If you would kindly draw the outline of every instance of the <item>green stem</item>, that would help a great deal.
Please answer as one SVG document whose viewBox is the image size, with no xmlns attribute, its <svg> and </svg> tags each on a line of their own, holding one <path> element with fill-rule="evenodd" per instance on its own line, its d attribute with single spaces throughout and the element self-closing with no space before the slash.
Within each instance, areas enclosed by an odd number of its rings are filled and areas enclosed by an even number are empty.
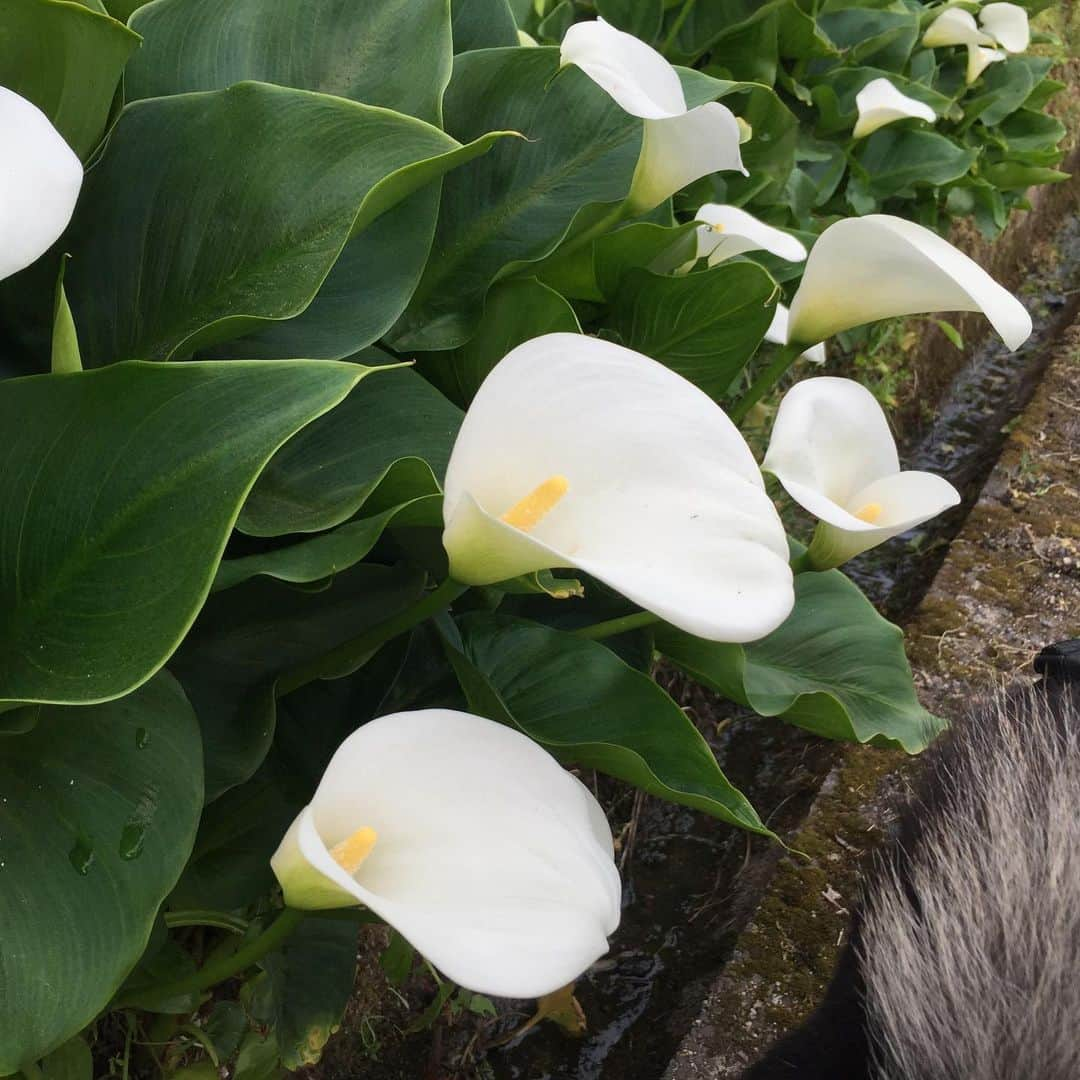
<svg viewBox="0 0 1080 1080">
<path fill-rule="evenodd" d="M 648 611 L 642 611 L 636 613 L 585 626 L 571 632 L 576 636 L 592 640 L 602 639 L 650 625 L 660 621 L 660 617 Z"/>
<path fill-rule="evenodd" d="M 343 671 L 359 665 L 388 641 L 402 634 L 432 616 L 448 608 L 469 587 L 448 578 L 435 589 L 422 597 L 409 608 L 353 638 L 320 657 L 282 673 L 276 684 L 276 694 L 279 698 L 303 686 L 322 678 L 335 678 Z"/>
<path fill-rule="evenodd" d="M 246 920 L 225 912 L 205 909 L 167 911 L 163 917 L 166 926 L 171 929 L 180 927 L 205 926 L 226 930 L 238 934 L 245 933 L 249 924 Z"/>
<path fill-rule="evenodd" d="M 791 560 L 790 567 L 793 575 L 797 575 L 806 572 L 814 571 L 816 568 L 809 556 L 809 550 L 802 553 Z"/>
<path fill-rule="evenodd" d="M 192 975 L 164 983 L 135 988 L 113 1002 L 113 1008 L 129 1005 L 138 1005 L 148 1000 L 162 1001 L 204 991 L 246 970 L 267 954 L 279 947 L 304 919 L 306 912 L 291 908 L 286 908 L 261 934 L 229 955 L 208 963 Z"/>
<path fill-rule="evenodd" d="M 766 368 L 761 371 L 743 396 L 729 412 L 731 419 L 737 424 L 741 423 L 753 406 L 772 389 L 807 346 L 800 344 L 789 344 L 782 347 Z"/>
<path fill-rule="evenodd" d="M 679 14 L 666 37 L 660 50 L 665 57 L 670 58 L 669 53 L 677 38 L 680 31 L 685 23 L 695 4 L 696 0 L 685 0 Z"/>
</svg>

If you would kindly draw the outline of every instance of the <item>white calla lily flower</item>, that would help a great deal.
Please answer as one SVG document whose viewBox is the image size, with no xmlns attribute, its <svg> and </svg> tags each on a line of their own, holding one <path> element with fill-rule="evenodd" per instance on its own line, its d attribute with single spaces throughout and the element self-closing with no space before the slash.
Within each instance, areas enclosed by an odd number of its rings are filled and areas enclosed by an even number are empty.
<svg viewBox="0 0 1080 1080">
<path fill-rule="evenodd" d="M 888 79 L 878 78 L 867 83 L 857 94 L 855 99 L 858 116 L 852 135 L 856 139 L 865 137 L 882 127 L 898 120 L 916 118 L 932 123 L 937 118 L 934 110 L 928 105 L 902 93 Z"/>
<path fill-rule="evenodd" d="M 634 213 L 648 211 L 697 178 L 722 170 L 737 170 L 746 174 L 739 149 L 742 135 L 737 118 L 726 106 L 713 101 L 689 110 L 677 71 L 660 53 L 647 44 L 600 19 L 576 23 L 567 30 L 560 49 L 561 66 L 576 65 L 627 112 L 645 120 L 642 148 L 627 203 Z"/>
<path fill-rule="evenodd" d="M 785 533 L 746 442 L 722 409 L 698 388 L 663 365 L 623 347 L 579 334 L 559 333 L 538 337 L 515 348 L 488 374 L 468 410 L 449 460 L 445 481 L 443 540 L 454 580 L 473 585 L 490 584 L 542 569 L 570 566 L 595 576 L 646 610 L 691 633 L 707 639 L 742 642 L 759 639 L 783 622 L 794 603 Z"/>
<path fill-rule="evenodd" d="M 498 723 L 453 710 L 433 709 L 385 716 L 365 724 L 338 747 L 310 803 L 295 820 L 271 861 L 289 908 L 326 909 L 362 904 L 378 914 L 451 979 L 472 990 L 504 997 L 538 997 L 570 984 L 608 949 L 607 939 L 620 922 L 621 887 L 613 858 L 612 836 L 602 810 L 589 790 L 528 737 Z"/>
<path fill-rule="evenodd" d="M 1018 299 L 997 283 L 978 264 L 931 230 L 912 222 L 889 215 L 875 214 L 841 220 L 826 228 L 811 250 L 804 274 L 791 306 L 789 328 L 790 339 L 810 346 L 841 331 L 889 317 L 948 311 L 980 311 L 987 317 L 1009 349 L 1017 349 L 1032 332 L 1031 317 Z"/>
<path fill-rule="evenodd" d="M 969 85 L 975 82 L 986 68 L 992 64 L 1007 59 L 1007 53 L 996 49 L 973 45 L 968 45 L 968 59 L 966 73 L 966 81 Z"/>
<path fill-rule="evenodd" d="M 1005 2 L 993 2 L 981 8 L 979 18 L 983 30 L 990 34 L 1000 46 L 1009 52 L 1016 53 L 1025 51 L 1030 43 L 1030 28 L 1028 14 L 1024 8 L 1016 4 Z"/>
<path fill-rule="evenodd" d="M 978 27 L 974 15 L 960 7 L 947 7 L 929 26 L 922 37 L 922 44 L 929 48 L 959 45 L 973 45 L 992 46 L 996 40 Z"/>
<path fill-rule="evenodd" d="M 0 167 L 0 280 L 27 267 L 47 251 L 63 232 L 71 218 L 83 179 L 83 169 L 80 160 L 38 107 L 8 88 L 0 87 L 0 132 L 4 141 L 5 151 Z"/>
<path fill-rule="evenodd" d="M 791 497 L 820 520 L 808 552 L 809 565 L 818 570 L 832 568 L 960 503 L 960 495 L 948 481 L 931 473 L 900 470 L 896 447 L 882 408 L 869 390 L 853 380 L 820 376 L 797 383 L 781 400 L 762 469 L 775 475 Z"/>
<path fill-rule="evenodd" d="M 806 260 L 807 250 L 800 241 L 782 230 L 766 224 L 741 208 L 720 204 L 708 203 L 702 205 L 695 216 L 696 220 L 705 223 L 697 229 L 697 258 L 708 257 L 708 265 L 713 266 L 724 260 L 753 250 L 765 250 L 786 261 L 799 262 Z"/>
<path fill-rule="evenodd" d="M 765 339 L 773 344 L 785 345 L 789 343 L 789 309 L 781 304 L 777 304 L 771 323 L 765 334 Z M 799 354 L 801 358 L 809 362 L 821 365 L 826 362 L 826 348 L 824 343 L 819 343 Z"/>
</svg>

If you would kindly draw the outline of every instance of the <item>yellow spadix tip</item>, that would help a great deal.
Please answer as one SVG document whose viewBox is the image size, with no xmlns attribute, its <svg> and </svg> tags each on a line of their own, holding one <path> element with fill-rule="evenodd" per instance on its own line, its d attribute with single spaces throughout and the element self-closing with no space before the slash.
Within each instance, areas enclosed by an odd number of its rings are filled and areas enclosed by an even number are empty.
<svg viewBox="0 0 1080 1080">
<path fill-rule="evenodd" d="M 330 849 L 330 855 L 349 875 L 354 874 L 373 849 L 377 840 L 377 833 L 373 828 L 365 826 L 359 829 Z"/>
<path fill-rule="evenodd" d="M 873 502 L 865 505 L 854 514 L 855 517 L 867 523 L 872 524 L 876 522 L 883 511 L 883 506 L 879 503 Z"/>
<path fill-rule="evenodd" d="M 529 532 L 549 513 L 568 491 L 569 482 L 565 476 L 553 475 L 544 481 L 501 516 L 502 521 L 522 531 Z"/>
</svg>

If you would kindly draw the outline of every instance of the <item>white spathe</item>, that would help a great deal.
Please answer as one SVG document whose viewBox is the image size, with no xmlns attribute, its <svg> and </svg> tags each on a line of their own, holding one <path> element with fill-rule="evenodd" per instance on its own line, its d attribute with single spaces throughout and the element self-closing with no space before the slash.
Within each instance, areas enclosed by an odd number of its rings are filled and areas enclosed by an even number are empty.
<svg viewBox="0 0 1080 1080">
<path fill-rule="evenodd" d="M 764 250 L 788 262 L 801 262 L 807 258 L 807 249 L 798 239 L 779 229 L 765 223 L 741 208 L 712 203 L 702 205 L 695 216 L 696 220 L 704 223 L 697 231 L 697 258 L 708 257 L 708 265 L 715 265 L 724 260 L 753 250 Z"/>
<path fill-rule="evenodd" d="M 789 309 L 781 304 L 777 304 L 771 323 L 765 334 L 765 339 L 774 344 L 787 345 L 789 341 L 788 335 L 789 323 Z M 820 365 L 826 362 L 826 347 L 824 343 L 819 343 L 799 354 L 803 360 Z"/>
<path fill-rule="evenodd" d="M 968 59 L 966 73 L 966 82 L 970 84 L 974 83 L 986 68 L 992 64 L 1007 59 L 1007 54 L 1002 51 L 975 45 L 968 45 Z"/>
<path fill-rule="evenodd" d="M 853 137 L 857 139 L 865 137 L 882 127 L 898 120 L 917 118 L 933 123 L 936 117 L 934 110 L 928 105 L 901 92 L 887 78 L 878 78 L 867 83 L 857 94 L 855 100 L 859 116 L 853 130 Z"/>
<path fill-rule="evenodd" d="M 791 305 L 789 331 L 791 339 L 811 346 L 838 332 L 888 317 L 950 311 L 980 311 L 987 317 L 1009 349 L 1017 349 L 1032 332 L 1031 317 L 1019 300 L 997 283 L 979 265 L 930 229 L 891 215 L 877 214 L 839 220 L 825 229 L 811 250 L 802 279 Z"/>
<path fill-rule="evenodd" d="M 812 566 L 818 569 L 832 568 L 960 503 L 960 495 L 948 481 L 931 473 L 900 470 L 896 448 L 885 414 L 870 391 L 853 380 L 820 376 L 796 384 L 781 400 L 762 469 L 775 475 L 791 497 L 820 520 L 808 553 Z"/>
<path fill-rule="evenodd" d="M 601 809 L 588 789 L 529 738 L 501 724 L 455 710 L 433 709 L 384 716 L 366 724 L 345 740 L 332 758 L 309 805 L 296 818 L 271 861 L 288 906 L 301 909 L 324 909 L 363 904 L 379 915 L 452 980 L 472 990 L 504 997 L 537 997 L 568 985 L 608 950 L 607 938 L 619 924 L 622 889 L 613 859 L 612 835 Z M 340 856 L 352 838 L 364 841 L 351 857 Z"/>
<path fill-rule="evenodd" d="M 694 180 L 720 170 L 738 170 L 746 174 L 739 149 L 742 136 L 736 116 L 725 106 L 713 101 L 689 110 L 677 71 L 659 52 L 643 42 L 600 19 L 572 24 L 561 43 L 561 66 L 576 65 L 627 112 L 645 120 L 642 147 L 628 200 L 632 213 L 648 211 Z"/>
<path fill-rule="evenodd" d="M 1030 28 L 1028 14 L 1024 8 L 1016 4 L 1005 2 L 994 2 L 982 7 L 979 14 L 979 20 L 984 31 L 990 34 L 1000 46 L 1009 52 L 1016 53 L 1025 51 L 1030 43 Z"/>
<path fill-rule="evenodd" d="M 83 178 L 83 168 L 79 159 L 39 108 L 10 89 L 0 86 L 0 135 L 5 150 L 0 159 L 0 280 L 25 268 L 47 251 L 63 232 L 71 218 Z"/>
<path fill-rule="evenodd" d="M 968 84 L 974 83 L 989 64 L 1005 59 L 1005 54 L 993 48 L 997 39 L 989 33 L 979 29 L 974 17 L 970 12 L 958 7 L 949 7 L 929 26 L 922 39 L 922 45 L 929 47 L 964 45 L 967 49 L 967 63 L 966 80 Z"/>
<path fill-rule="evenodd" d="M 783 622 L 794 603 L 785 533 L 744 438 L 720 407 L 693 384 L 659 363 L 619 345 L 578 334 L 560 333 L 539 337 L 514 348 L 489 374 L 470 405 L 452 451 L 445 478 L 443 539 L 453 579 L 473 585 L 490 584 L 546 568 L 573 567 L 595 576 L 640 606 L 688 632 L 707 639 L 741 642 L 759 639 Z M 533 519 L 526 529 L 502 520 L 532 500 Z"/>
</svg>

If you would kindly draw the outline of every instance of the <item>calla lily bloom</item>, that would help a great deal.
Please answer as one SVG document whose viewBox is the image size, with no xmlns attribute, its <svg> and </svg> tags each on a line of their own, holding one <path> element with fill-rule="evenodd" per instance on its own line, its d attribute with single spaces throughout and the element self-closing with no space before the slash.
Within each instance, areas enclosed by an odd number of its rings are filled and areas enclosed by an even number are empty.
<svg viewBox="0 0 1080 1080">
<path fill-rule="evenodd" d="M 895 443 L 882 409 L 870 391 L 853 380 L 821 376 L 798 383 L 781 400 L 762 469 L 775 475 L 791 497 L 820 520 L 807 555 L 812 568 L 826 570 L 915 526 L 958 504 L 961 496 L 948 481 L 931 473 L 900 470 Z"/>
<path fill-rule="evenodd" d="M 916 118 L 933 123 L 936 117 L 934 110 L 928 105 L 902 93 L 888 79 L 880 78 L 871 81 L 858 92 L 855 99 L 858 116 L 853 132 L 854 139 L 862 138 L 884 126 L 898 120 Z"/>
<path fill-rule="evenodd" d="M 922 44 L 927 47 L 966 45 L 968 59 L 966 77 L 967 84 L 972 84 L 991 63 L 1005 59 L 1005 54 L 992 48 L 996 43 L 995 37 L 979 29 L 972 14 L 960 8 L 949 7 L 931 23 L 923 37 Z"/>
<path fill-rule="evenodd" d="M 1017 349 L 1032 332 L 1032 319 L 1022 304 L 967 256 L 928 228 L 894 216 L 878 214 L 840 220 L 825 229 L 811 250 L 802 280 L 791 305 L 789 328 L 791 340 L 811 345 L 841 331 L 888 317 L 948 311 L 982 311 L 1010 349 Z"/>
<path fill-rule="evenodd" d="M 789 310 L 783 304 L 777 304 L 772 321 L 765 334 L 765 339 L 773 344 L 785 345 L 789 344 Z M 826 349 L 824 343 L 819 343 L 800 354 L 801 358 L 809 362 L 817 364 L 824 364 L 826 360 Z"/>
<path fill-rule="evenodd" d="M 29 101 L 5 87 L 0 87 L 0 134 L 4 141 L 4 154 L 0 169 L 0 280 L 25 268 L 41 256 L 60 237 L 71 218 L 83 178 L 82 164 L 42 111 Z"/>
<path fill-rule="evenodd" d="M 474 991 L 507 997 L 537 997 L 568 985 L 608 949 L 607 939 L 619 923 L 621 888 L 613 857 L 612 836 L 602 810 L 588 789 L 529 738 L 503 725 L 462 712 L 434 709 L 387 715 L 367 723 L 347 739 L 334 754 L 311 801 L 293 822 L 271 862 L 289 908 L 328 909 L 363 904 L 384 919 L 452 980 Z"/>
<path fill-rule="evenodd" d="M 576 23 L 567 30 L 561 46 L 561 66 L 575 65 L 610 95 L 623 110 L 645 120 L 642 148 L 627 203 L 635 213 L 654 208 L 675 192 L 700 177 L 722 170 L 737 170 L 746 174 L 740 155 L 741 130 L 735 115 L 725 106 L 713 101 L 689 110 L 677 71 L 660 53 L 643 42 L 600 19 Z"/>
<path fill-rule="evenodd" d="M 723 410 L 696 386 L 662 365 L 623 346 L 577 334 L 557 333 L 536 338 L 513 349 L 485 378 L 466 415 L 450 457 L 445 480 L 443 540 L 454 580 L 475 585 L 491 584 L 542 569 L 570 566 L 591 574 L 650 612 L 704 639 L 744 642 L 763 637 L 783 621 L 794 603 L 785 534 L 745 441 Z"/>
<path fill-rule="evenodd" d="M 807 258 L 807 249 L 798 239 L 779 229 L 766 224 L 741 208 L 718 204 L 709 203 L 702 205 L 695 216 L 703 225 L 697 229 L 697 258 L 708 257 L 708 265 L 715 265 L 724 260 L 753 250 L 765 250 L 786 261 L 801 262 Z"/>
<path fill-rule="evenodd" d="M 1028 14 L 1024 8 L 1016 4 L 1005 2 L 989 3 L 980 9 L 979 19 L 983 30 L 990 34 L 1000 46 L 1009 52 L 1016 53 L 1025 51 L 1030 42 L 1030 30 Z"/>
</svg>

